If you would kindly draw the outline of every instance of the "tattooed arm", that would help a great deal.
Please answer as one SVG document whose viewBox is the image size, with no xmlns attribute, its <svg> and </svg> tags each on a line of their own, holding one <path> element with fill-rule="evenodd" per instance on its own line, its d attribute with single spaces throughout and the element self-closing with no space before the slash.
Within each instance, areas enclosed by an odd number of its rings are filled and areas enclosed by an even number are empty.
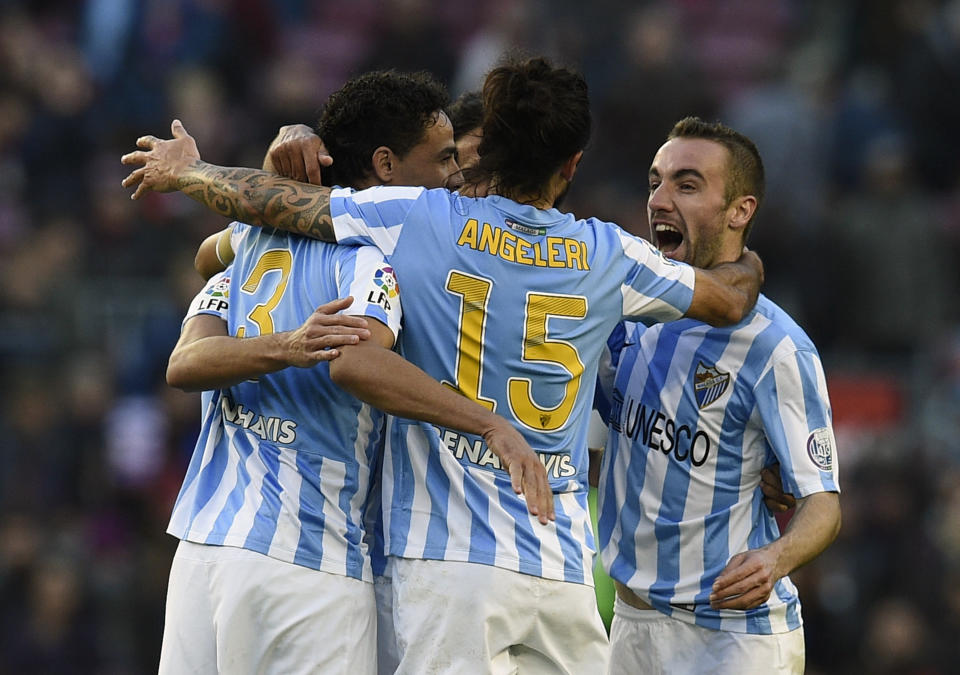
<svg viewBox="0 0 960 675">
<path fill-rule="evenodd" d="M 331 188 L 304 184 L 264 171 L 245 168 L 228 168 L 212 165 L 201 161 L 195 140 L 188 134 L 178 119 L 171 124 L 172 140 L 160 140 L 153 136 L 138 138 L 137 145 L 141 150 L 125 154 L 121 160 L 123 164 L 142 165 L 121 182 L 124 187 L 137 186 L 131 199 L 138 199 L 148 191 L 167 192 L 178 190 L 222 215 L 252 225 L 267 226 L 330 242 L 336 242 L 329 205 Z"/>
</svg>

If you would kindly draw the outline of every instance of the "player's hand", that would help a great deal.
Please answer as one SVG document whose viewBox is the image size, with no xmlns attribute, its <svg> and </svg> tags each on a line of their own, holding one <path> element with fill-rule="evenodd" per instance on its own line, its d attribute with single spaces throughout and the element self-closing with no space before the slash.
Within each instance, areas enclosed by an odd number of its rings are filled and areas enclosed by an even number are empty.
<svg viewBox="0 0 960 675">
<path fill-rule="evenodd" d="M 761 548 L 734 555 L 714 583 L 709 598 L 711 606 L 715 609 L 732 609 L 745 610 L 761 605 L 768 599 L 779 576 L 776 571 L 776 554 L 767 548 Z"/>
<path fill-rule="evenodd" d="M 488 447 L 500 460 L 503 467 L 509 472 L 515 493 L 524 495 L 531 515 L 537 516 L 540 523 L 546 525 L 550 521 L 555 520 L 555 511 L 553 493 L 543 464 L 518 431 L 504 420 L 501 424 L 483 434 Z"/>
<path fill-rule="evenodd" d="M 778 463 L 761 470 L 761 489 L 765 497 L 764 501 L 770 511 L 775 513 L 788 511 L 796 506 L 796 499 L 792 494 L 784 492 Z"/>
<path fill-rule="evenodd" d="M 302 124 L 282 126 L 268 153 L 274 171 L 284 177 L 317 185 L 321 185 L 321 168 L 330 166 L 333 160 L 320 137 L 316 135 L 310 127 Z"/>
<path fill-rule="evenodd" d="M 348 296 L 319 306 L 300 327 L 288 333 L 287 350 L 287 360 L 289 365 L 304 368 L 311 367 L 320 362 L 332 360 L 341 354 L 335 347 L 355 344 L 370 337 L 370 332 L 367 327 L 367 321 L 361 317 L 337 314 L 352 304 L 353 298 Z"/>
<path fill-rule="evenodd" d="M 765 279 L 765 269 L 762 261 L 757 253 L 744 246 L 740 257 L 737 262 L 745 265 L 749 267 L 757 277 L 757 287 L 762 286 Z"/>
<path fill-rule="evenodd" d="M 172 139 L 163 141 L 151 135 L 139 137 L 136 144 L 141 150 L 128 153 L 121 158 L 121 162 L 126 165 L 143 165 L 126 177 L 122 182 L 123 187 L 137 186 L 135 192 L 131 195 L 131 199 L 138 199 L 148 191 L 165 192 L 178 190 L 177 180 L 181 172 L 201 158 L 195 141 L 187 132 L 179 120 L 174 120 L 171 125 Z"/>
</svg>

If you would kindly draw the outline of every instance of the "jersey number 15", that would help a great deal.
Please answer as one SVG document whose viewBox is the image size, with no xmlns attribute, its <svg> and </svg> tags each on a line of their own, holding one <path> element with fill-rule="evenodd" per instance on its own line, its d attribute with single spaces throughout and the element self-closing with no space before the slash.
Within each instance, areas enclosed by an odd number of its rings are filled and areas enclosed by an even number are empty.
<svg viewBox="0 0 960 675">
<path fill-rule="evenodd" d="M 540 406 L 533 398 L 533 382 L 528 378 L 512 377 L 508 379 L 507 396 L 512 414 L 519 422 L 532 429 L 540 431 L 554 431 L 563 427 L 571 415 L 580 386 L 584 367 L 576 347 L 567 341 L 548 337 L 547 330 L 549 318 L 582 319 L 586 316 L 587 302 L 585 297 L 527 291 L 526 299 L 524 334 L 521 357 L 522 361 L 552 364 L 562 368 L 570 374 L 561 401 L 553 407 Z M 460 307 L 455 382 L 444 381 L 443 384 L 456 390 L 492 411 L 496 409 L 496 401 L 481 394 L 484 352 L 484 337 L 488 305 L 493 285 L 493 280 L 452 270 L 447 277 L 446 291 L 460 298 Z"/>
</svg>

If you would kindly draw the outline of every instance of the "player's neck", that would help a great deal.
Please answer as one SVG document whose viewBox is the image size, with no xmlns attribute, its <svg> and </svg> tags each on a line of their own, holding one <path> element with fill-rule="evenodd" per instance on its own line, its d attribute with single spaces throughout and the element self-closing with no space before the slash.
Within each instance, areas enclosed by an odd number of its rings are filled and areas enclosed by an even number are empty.
<svg viewBox="0 0 960 675">
<path fill-rule="evenodd" d="M 729 263 L 736 262 L 742 254 L 743 245 L 739 241 L 730 241 L 718 251 L 711 262 L 708 267 L 724 263 Z"/>
<path fill-rule="evenodd" d="M 553 208 L 557 200 L 564 192 L 567 186 L 567 181 L 563 180 L 559 175 L 555 175 L 546 186 L 539 190 L 528 193 L 514 191 L 496 183 L 491 187 L 491 193 L 506 197 L 518 203 L 532 206 L 539 209 L 546 210 Z"/>
</svg>

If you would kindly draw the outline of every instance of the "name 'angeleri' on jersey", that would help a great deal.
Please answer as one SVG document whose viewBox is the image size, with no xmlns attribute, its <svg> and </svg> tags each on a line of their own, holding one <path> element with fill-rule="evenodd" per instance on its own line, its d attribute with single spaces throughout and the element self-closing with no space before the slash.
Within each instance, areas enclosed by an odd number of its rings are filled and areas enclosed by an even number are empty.
<svg viewBox="0 0 960 675">
<path fill-rule="evenodd" d="M 480 226 L 477 219 L 467 219 L 457 241 L 457 246 L 465 246 L 497 256 L 510 262 L 541 267 L 574 269 L 589 271 L 587 246 L 585 242 L 567 237 L 548 236 L 542 241 L 529 241 L 512 232 L 485 222 Z"/>
</svg>

